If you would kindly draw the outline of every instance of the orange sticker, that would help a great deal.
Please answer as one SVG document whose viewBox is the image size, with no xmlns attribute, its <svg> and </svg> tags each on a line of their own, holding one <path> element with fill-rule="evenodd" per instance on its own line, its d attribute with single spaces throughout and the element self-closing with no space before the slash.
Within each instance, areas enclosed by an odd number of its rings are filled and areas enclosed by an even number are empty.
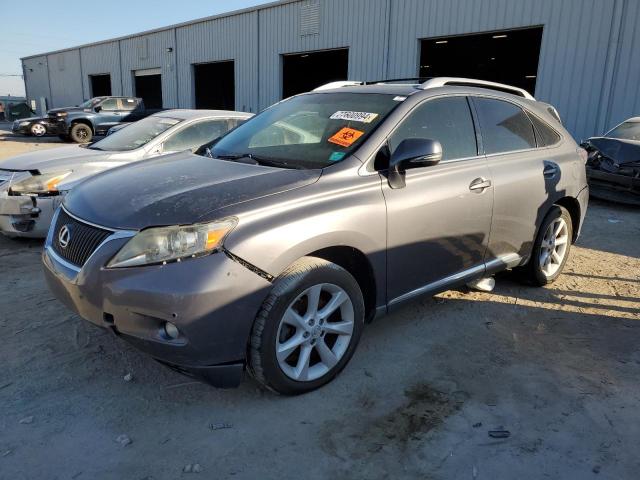
<svg viewBox="0 0 640 480">
<path fill-rule="evenodd" d="M 349 147 L 359 139 L 365 132 L 346 127 L 343 128 L 327 141 L 345 147 Z"/>
</svg>

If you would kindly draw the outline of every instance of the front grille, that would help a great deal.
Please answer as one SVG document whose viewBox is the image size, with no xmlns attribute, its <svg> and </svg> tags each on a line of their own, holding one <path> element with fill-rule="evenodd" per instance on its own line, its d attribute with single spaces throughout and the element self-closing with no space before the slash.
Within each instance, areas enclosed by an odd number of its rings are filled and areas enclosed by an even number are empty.
<svg viewBox="0 0 640 480">
<path fill-rule="evenodd" d="M 77 220 L 70 216 L 62 209 L 60 209 L 51 240 L 52 247 L 57 254 L 69 262 L 81 268 L 88 259 L 98 247 L 112 232 L 107 230 L 92 226 Z M 60 239 L 60 230 L 66 226 L 69 232 L 67 247 L 62 247 Z"/>
</svg>

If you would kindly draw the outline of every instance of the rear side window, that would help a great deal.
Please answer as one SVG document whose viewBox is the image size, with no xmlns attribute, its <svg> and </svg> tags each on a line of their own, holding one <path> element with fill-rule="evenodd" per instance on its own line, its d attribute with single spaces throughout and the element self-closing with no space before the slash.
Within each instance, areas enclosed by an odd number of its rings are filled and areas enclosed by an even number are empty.
<svg viewBox="0 0 640 480">
<path fill-rule="evenodd" d="M 186 150 L 195 150 L 205 144 L 209 143 L 225 134 L 229 129 L 227 120 L 207 120 L 190 125 L 177 132 L 164 142 L 164 152 L 176 152 Z"/>
<path fill-rule="evenodd" d="M 417 107 L 389 138 L 389 147 L 392 154 L 402 141 L 409 138 L 422 138 L 440 141 L 443 149 L 443 160 L 450 160 L 477 156 L 477 146 L 474 125 L 466 97 L 450 97 L 430 100 Z"/>
<path fill-rule="evenodd" d="M 522 109 L 511 103 L 499 100 L 486 98 L 474 98 L 477 109 L 481 127 L 484 149 L 486 154 L 493 154 L 535 148 L 536 142 L 533 126 L 528 117 Z"/>
<path fill-rule="evenodd" d="M 538 118 L 534 115 L 530 114 L 529 117 L 532 122 L 534 126 L 537 143 L 537 147 L 546 147 L 554 145 L 558 143 L 561 139 L 560 135 L 552 128 L 545 122 Z"/>
<path fill-rule="evenodd" d="M 137 103 L 135 99 L 133 98 L 122 98 L 121 100 L 120 98 L 121 105 L 121 109 L 125 111 L 129 111 L 133 110 L 137 107 Z"/>
</svg>

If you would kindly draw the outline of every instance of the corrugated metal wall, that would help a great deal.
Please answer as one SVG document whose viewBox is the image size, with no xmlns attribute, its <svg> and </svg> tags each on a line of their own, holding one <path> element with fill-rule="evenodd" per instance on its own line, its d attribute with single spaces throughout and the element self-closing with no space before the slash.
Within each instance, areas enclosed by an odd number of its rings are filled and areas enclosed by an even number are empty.
<svg viewBox="0 0 640 480">
<path fill-rule="evenodd" d="M 392 77 L 417 76 L 420 43 L 419 39 L 539 25 L 544 25 L 537 83 L 535 95 L 541 100 L 554 104 L 560 112 L 569 130 L 578 136 L 596 131 L 598 105 L 608 48 L 608 38 L 615 0 L 429 0 L 392 0 L 391 26 L 388 75 Z"/>
<path fill-rule="evenodd" d="M 135 95 L 133 72 L 137 70 L 156 68 L 160 68 L 162 77 L 162 90 L 163 104 L 165 108 L 178 108 L 177 94 L 176 55 L 174 29 L 138 36 L 120 41 L 121 65 L 123 90 L 126 95 Z M 170 47 L 173 52 L 167 52 Z"/>
<path fill-rule="evenodd" d="M 251 12 L 246 14 L 236 15 L 199 23 L 176 29 L 178 77 L 179 107 L 188 108 L 194 105 L 194 93 L 193 64 L 231 60 L 235 61 L 236 109 L 256 112 L 258 103 L 258 96 L 256 86 L 258 82 L 258 51 L 257 47 L 258 31 L 258 12 Z M 211 88 L 217 88 L 212 80 Z"/>
<path fill-rule="evenodd" d="M 349 75 L 352 79 L 365 80 L 372 80 L 384 78 L 384 65 L 387 25 L 387 0 L 351 0 L 346 2 L 341 0 L 306 1 L 270 7 L 260 11 L 260 81 L 258 87 L 260 91 L 260 107 L 264 108 L 281 99 L 282 80 L 281 75 L 282 70 L 281 55 L 291 53 L 349 47 Z M 320 11 L 320 26 L 318 35 L 301 35 L 300 26 L 301 8 L 309 4 L 319 2 Z"/>
<path fill-rule="evenodd" d="M 48 67 L 51 102 L 53 106 L 60 105 L 76 105 L 82 103 L 84 99 L 82 88 L 82 76 L 79 49 L 48 55 Z"/>
<path fill-rule="evenodd" d="M 99 74 L 110 74 L 111 78 L 111 87 L 113 95 L 122 95 L 122 83 L 120 67 L 119 42 L 111 42 L 82 48 L 80 52 L 83 77 L 83 94 L 85 99 L 89 99 L 92 95 L 89 76 Z"/>
<path fill-rule="evenodd" d="M 618 42 L 617 49 L 618 53 L 612 66 L 614 77 L 612 84 L 610 101 L 602 112 L 602 116 L 605 121 L 604 129 L 608 129 L 632 116 L 640 116 L 640 2 L 636 0 L 626 1 L 624 8 L 621 8 L 622 23 L 619 36 L 613 40 Z"/>
<path fill-rule="evenodd" d="M 134 95 L 133 70 L 161 67 L 164 107 L 190 108 L 194 103 L 192 64 L 234 59 L 236 82 L 236 108 L 254 112 L 280 100 L 282 84 L 282 54 L 349 47 L 349 79 L 358 80 L 416 76 L 418 72 L 420 40 L 426 38 L 541 25 L 544 29 L 535 96 L 558 106 L 568 128 L 578 139 L 598 133 L 631 115 L 640 115 L 640 60 L 640 1 L 632 0 L 302 0 L 268 5 L 252 10 L 86 47 L 65 52 L 64 70 L 57 69 L 57 53 L 24 59 L 25 71 L 32 67 L 35 72 L 27 72 L 27 91 L 30 98 L 46 96 L 56 107 L 89 96 L 88 75 L 92 73 L 111 73 L 114 94 Z M 49 79 L 37 67 L 43 62 L 48 65 Z"/>
<path fill-rule="evenodd" d="M 41 56 L 39 57 L 33 57 L 23 60 L 23 73 L 25 78 L 26 95 L 29 100 L 35 100 L 37 103 L 37 110 L 38 114 L 42 115 L 47 112 L 43 112 L 40 107 L 40 97 L 46 98 L 51 107 L 50 96 L 47 56 Z"/>
</svg>

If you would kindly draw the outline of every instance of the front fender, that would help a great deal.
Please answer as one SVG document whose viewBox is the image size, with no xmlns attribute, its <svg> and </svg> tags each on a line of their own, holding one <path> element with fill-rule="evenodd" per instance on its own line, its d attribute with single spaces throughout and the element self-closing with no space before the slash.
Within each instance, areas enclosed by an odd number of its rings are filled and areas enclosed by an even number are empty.
<svg viewBox="0 0 640 480">
<path fill-rule="evenodd" d="M 386 207 L 382 193 L 380 175 L 356 176 L 337 178 L 322 177 L 314 184 L 298 190 L 277 195 L 267 201 L 254 201 L 252 210 L 241 213 L 228 211 L 239 218 L 239 224 L 225 241 L 225 248 L 238 257 L 272 276 L 276 277 L 297 260 L 316 251 L 339 246 L 355 248 L 363 253 L 369 260 L 379 289 L 379 298 L 384 298 L 384 290 L 386 283 Z"/>
</svg>

